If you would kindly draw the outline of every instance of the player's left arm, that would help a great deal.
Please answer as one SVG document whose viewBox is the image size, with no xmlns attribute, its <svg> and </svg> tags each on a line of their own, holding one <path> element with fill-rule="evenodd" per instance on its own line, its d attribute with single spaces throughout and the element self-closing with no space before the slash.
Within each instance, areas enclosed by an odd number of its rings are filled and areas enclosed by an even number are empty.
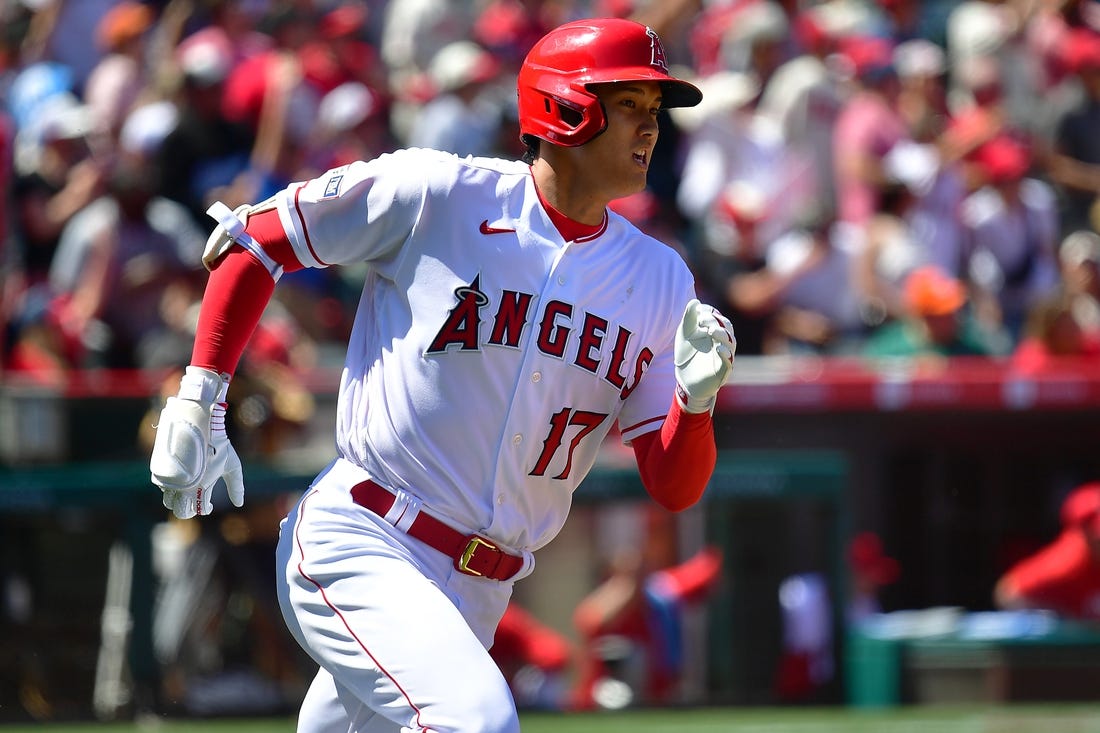
<svg viewBox="0 0 1100 733">
<path fill-rule="evenodd" d="M 676 394 L 660 429 L 635 437 L 632 443 L 643 484 L 653 499 L 671 511 L 680 511 L 693 505 L 700 499 L 715 467 L 717 454 L 713 429 L 712 414 L 718 390 L 726 382 L 732 369 L 736 345 L 732 324 L 714 308 L 693 300 L 687 306 L 676 335 L 675 350 Z"/>
</svg>

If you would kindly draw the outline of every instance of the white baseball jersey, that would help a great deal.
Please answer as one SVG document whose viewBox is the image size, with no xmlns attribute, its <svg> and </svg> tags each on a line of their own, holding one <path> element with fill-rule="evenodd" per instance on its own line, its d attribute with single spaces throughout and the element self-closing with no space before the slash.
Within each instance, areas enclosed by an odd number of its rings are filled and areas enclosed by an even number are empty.
<svg viewBox="0 0 1100 733">
<path fill-rule="evenodd" d="M 573 492 L 594 463 L 603 439 L 618 420 L 624 441 L 660 427 L 675 394 L 672 342 L 686 302 L 695 296 L 693 277 L 679 254 L 612 212 L 597 235 L 565 242 L 540 205 L 529 166 L 521 162 L 458 156 L 412 148 L 332 170 L 309 182 L 293 184 L 275 197 L 283 227 L 300 262 L 310 267 L 369 262 L 339 391 L 336 443 L 339 454 L 381 484 L 413 494 L 438 515 L 514 550 L 532 551 L 548 543 L 564 524 Z"/>
</svg>

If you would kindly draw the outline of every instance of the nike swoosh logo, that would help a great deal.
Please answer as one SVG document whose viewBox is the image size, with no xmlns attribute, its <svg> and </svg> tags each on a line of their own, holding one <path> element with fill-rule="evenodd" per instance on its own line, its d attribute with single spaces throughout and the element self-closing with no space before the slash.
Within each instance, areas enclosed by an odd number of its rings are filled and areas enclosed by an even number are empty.
<svg viewBox="0 0 1100 733">
<path fill-rule="evenodd" d="M 501 228 L 491 227 L 487 219 L 481 222 L 480 227 L 480 232 L 484 235 L 507 233 L 513 233 L 517 230 L 509 228 Z"/>
</svg>

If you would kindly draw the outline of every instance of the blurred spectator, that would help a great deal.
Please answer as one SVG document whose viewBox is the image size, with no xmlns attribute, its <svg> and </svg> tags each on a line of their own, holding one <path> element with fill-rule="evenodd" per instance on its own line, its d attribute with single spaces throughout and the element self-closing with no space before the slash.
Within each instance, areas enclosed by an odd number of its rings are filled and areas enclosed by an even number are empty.
<svg viewBox="0 0 1100 733">
<path fill-rule="evenodd" d="M 1074 86 L 1074 99 L 1063 112 L 1055 127 L 1051 153 L 1046 161 L 1049 178 L 1063 193 L 1061 224 L 1065 231 L 1089 228 L 1100 230 L 1097 203 L 1100 199 L 1100 141 L 1095 133 L 1100 127 L 1100 33 L 1089 28 L 1072 32 L 1065 40 L 1064 53 L 1066 65 L 1073 75 L 1065 84 Z"/>
<path fill-rule="evenodd" d="M 1062 286 L 1065 290 L 1076 321 L 1091 339 L 1100 337 L 1100 235 L 1093 231 L 1083 230 L 1071 233 L 1063 240 L 1059 252 L 1062 277 Z"/>
<path fill-rule="evenodd" d="M 771 326 L 764 353 L 850 353 L 859 349 L 863 337 L 864 327 L 857 290 L 851 284 L 853 265 L 851 252 L 837 245 L 835 220 L 829 211 L 810 209 L 795 226 L 768 246 L 763 269 L 737 277 L 736 283 L 731 285 L 731 298 L 749 312 L 773 312 Z"/>
<path fill-rule="evenodd" d="M 886 181 L 882 165 L 883 157 L 896 145 L 910 135 L 899 108 L 900 87 L 893 63 L 893 46 L 882 38 L 853 36 L 841 40 L 840 54 L 850 70 L 854 91 L 843 103 L 837 119 L 833 138 L 838 219 L 846 224 L 862 228 L 881 205 L 881 187 Z"/>
<path fill-rule="evenodd" d="M 304 333 L 291 314 L 278 301 L 273 301 L 266 310 L 245 351 L 235 380 L 242 391 L 229 426 L 236 448 L 241 455 L 274 457 L 302 439 L 316 409 L 315 399 L 302 380 L 302 374 L 316 365 L 316 344 Z M 139 423 L 138 444 L 145 453 L 152 449 L 157 419 L 167 397 L 174 396 L 184 369 L 190 358 L 202 289 L 201 284 L 193 280 L 180 279 L 165 287 L 159 309 L 165 325 L 143 342 L 140 355 L 142 367 L 165 370 L 161 391 Z"/>
<path fill-rule="evenodd" d="M 835 211 L 833 137 L 837 117 L 846 91 L 835 64 L 829 63 L 828 59 L 835 49 L 835 39 L 811 9 L 799 14 L 794 27 L 800 46 L 804 51 L 781 64 L 763 86 L 757 110 L 763 118 L 778 126 L 785 144 L 796 161 L 794 166 L 803 172 L 803 177 L 809 179 L 807 196 L 829 211 Z"/>
<path fill-rule="evenodd" d="M 967 292 L 962 282 L 933 266 L 925 266 L 911 272 L 904 282 L 904 302 L 906 310 L 904 317 L 884 324 L 868 335 L 863 353 L 871 358 L 888 357 L 918 357 L 987 356 L 998 353 L 998 348 L 986 333 L 982 331 L 967 307 Z"/>
<path fill-rule="evenodd" d="M 956 100 L 950 104 L 950 118 L 940 140 L 940 151 L 945 165 L 949 166 L 961 161 L 966 164 L 962 168 L 968 187 L 972 189 L 982 185 L 980 177 L 974 182 L 971 162 L 976 151 L 986 143 L 1000 136 L 1010 133 L 1022 138 L 1024 134 L 1019 128 L 1010 124 L 1006 108 L 1000 69 L 994 60 L 987 57 L 976 57 L 955 75 L 965 86 L 968 93 L 965 101 Z"/>
<path fill-rule="evenodd" d="M 229 70 L 222 99 L 224 115 L 232 122 L 247 126 L 254 135 L 258 134 L 268 92 L 276 85 L 294 95 L 284 106 L 287 128 L 294 137 L 303 138 L 309 134 L 322 91 L 303 77 L 299 54 L 306 45 L 315 39 L 318 32 L 318 17 L 311 5 L 302 6 L 294 3 L 284 3 L 271 6 L 261 22 L 261 29 L 273 40 L 270 48 L 235 65 Z M 297 69 L 293 74 L 293 84 L 282 76 L 296 64 Z"/>
<path fill-rule="evenodd" d="M 1060 292 L 1040 300 L 1030 309 L 1020 341 L 1012 353 L 1011 367 L 1016 374 L 1039 375 L 1070 359 L 1077 360 L 1085 359 L 1095 363 L 1100 355 L 1100 334 L 1085 331 L 1075 317 L 1071 300 L 1064 292 Z"/>
<path fill-rule="evenodd" d="M 540 621 L 515 601 L 510 601 L 496 630 L 490 653 L 511 687 L 517 706 L 521 709 L 561 710 L 568 707 L 568 675 L 574 655 L 572 645 L 566 637 Z"/>
<path fill-rule="evenodd" d="M 683 148 L 684 159 L 676 201 L 681 213 L 701 231 L 709 246 L 717 252 L 728 252 L 735 248 L 718 242 L 723 236 L 707 230 L 722 229 L 723 208 L 731 193 L 753 192 L 754 200 L 748 204 L 758 209 L 759 216 L 755 222 L 759 237 L 765 245 L 789 227 L 795 213 L 808 201 L 813 201 L 813 177 L 807 175 L 808 163 L 786 145 L 781 130 L 774 121 L 758 113 L 754 107 L 761 88 L 754 75 L 732 72 L 721 72 L 697 81 L 704 93 L 704 102 L 687 112 L 673 111 L 671 118 L 684 133 Z"/>
<path fill-rule="evenodd" d="M 749 183 L 736 182 L 729 185 L 714 207 L 714 214 L 703 221 L 702 244 L 694 254 L 700 287 L 716 296 L 721 308 L 737 325 L 738 350 L 740 354 L 757 355 L 765 353 L 775 314 L 770 298 L 758 296 L 756 292 L 742 285 L 753 282 L 754 275 L 766 268 L 767 242 L 760 235 L 760 223 L 764 216 L 764 196 Z"/>
<path fill-rule="evenodd" d="M 65 339 L 66 355 L 71 365 L 128 368 L 141 367 L 142 345 L 166 328 L 159 306 L 163 291 L 172 283 L 199 278 L 199 261 L 205 236 L 192 223 L 184 207 L 154 194 L 154 182 L 147 168 L 123 158 L 111 172 L 107 194 L 88 205 L 71 219 L 63 231 L 50 272 L 50 286 L 54 296 L 49 316 Z"/>
<path fill-rule="evenodd" d="M 751 2 L 734 3 L 737 7 L 722 32 L 719 45 L 719 65 L 722 70 L 750 74 L 756 78 L 762 86 L 766 86 L 776 69 L 792 55 L 790 28 L 790 21 L 783 6 L 773 0 L 755 0 Z"/>
<path fill-rule="evenodd" d="M 856 235 L 852 248 L 855 252 L 853 283 L 860 295 L 865 323 L 876 326 L 885 320 L 902 317 L 905 312 L 903 289 L 905 279 L 913 270 L 925 265 L 935 265 L 952 276 L 959 276 L 962 263 L 963 231 L 956 211 L 964 193 L 961 179 L 952 168 L 942 169 L 935 146 L 904 141 L 895 146 L 882 160 L 886 182 L 882 188 L 879 209 L 870 219 L 862 233 L 846 231 Z"/>
<path fill-rule="evenodd" d="M 89 42 L 90 37 L 100 21 L 118 4 L 121 0 L 81 0 L 77 1 L 48 0 L 37 4 L 29 35 L 42 56 L 32 59 L 57 62 L 71 72 L 74 91 L 81 95 L 88 75 L 104 54 L 103 48 L 94 42 Z"/>
<path fill-rule="evenodd" d="M 499 78 L 500 65 L 490 53 L 472 41 L 458 41 L 441 48 L 430 64 L 428 75 L 436 95 L 416 113 L 407 141 L 407 146 L 430 148 L 455 153 L 460 156 L 489 154 L 494 151 L 503 111 L 504 97 L 492 84 Z"/>
<path fill-rule="evenodd" d="M 150 31 L 156 18 L 151 7 L 136 0 L 121 0 L 95 24 L 95 42 L 104 53 L 89 74 L 83 93 L 84 99 L 110 134 L 112 140 L 116 139 L 126 115 L 133 108 L 151 80 L 152 67 L 147 52 L 146 34 Z"/>
<path fill-rule="evenodd" d="M 26 64 L 16 70 L 10 81 L 10 86 L 6 89 L 5 102 L 19 134 L 33 136 L 37 133 L 28 131 L 38 128 L 41 106 L 59 96 L 72 101 L 80 102 L 79 92 L 74 87 L 71 70 L 60 64 L 49 62 L 35 62 Z"/>
<path fill-rule="evenodd" d="M 720 72 L 759 73 L 766 79 L 775 68 L 794 53 L 789 34 L 790 19 L 783 5 L 773 0 L 729 0 L 725 2 L 701 3 L 702 8 L 690 29 L 690 41 L 693 67 L 704 77 Z"/>
<path fill-rule="evenodd" d="M 231 68 L 231 60 L 216 43 L 204 41 L 185 44 L 179 55 L 180 80 L 175 103 L 179 111 L 177 124 L 161 144 L 156 162 L 159 179 L 158 190 L 162 195 L 185 206 L 196 225 L 205 230 L 210 228 L 210 220 L 205 213 L 212 200 L 210 192 L 217 187 L 229 184 L 247 165 L 255 135 L 246 124 L 231 121 L 223 114 L 222 103 L 226 80 Z"/>
<path fill-rule="evenodd" d="M 262 100 L 262 108 L 253 145 L 246 165 L 227 186 L 208 189 L 208 196 L 234 207 L 250 201 L 264 201 L 293 182 L 307 179 L 321 171 L 311 168 L 311 142 L 315 129 L 298 127 L 304 88 L 303 71 L 299 58 L 292 54 L 279 54 L 268 61 L 267 70 L 270 75 Z M 306 336 L 315 340 L 341 339 L 354 311 L 350 302 L 340 302 L 343 297 L 351 297 L 344 274 L 339 268 L 306 268 L 283 275 L 278 295 L 274 296 Z"/>
<path fill-rule="evenodd" d="M 501 61 L 508 74 L 516 71 L 530 48 L 545 32 L 573 18 L 546 17 L 551 13 L 542 11 L 547 6 L 556 3 L 534 2 L 525 2 L 521 0 L 486 0 L 473 22 L 471 38 Z M 599 14 L 610 16 L 617 14 L 609 12 Z"/>
<path fill-rule="evenodd" d="M 1079 485 L 1066 497 L 1061 508 L 1061 532 L 1053 541 L 1009 568 L 997 581 L 993 594 L 994 603 L 1001 609 L 1043 609 L 1052 611 L 1070 619 L 1100 621 L 1100 482 Z"/>
<path fill-rule="evenodd" d="M 23 129 L 19 134 L 15 176 L 10 193 L 12 206 L 10 270 L 3 281 L 4 348 L 0 363 L 13 370 L 56 373 L 67 368 L 57 336 L 43 318 L 51 296 L 48 280 L 63 229 L 74 216 L 106 190 L 109 162 L 104 157 L 93 155 L 90 140 L 99 134 L 90 110 L 69 93 L 62 93 L 40 105 L 33 125 Z"/>
<path fill-rule="evenodd" d="M 473 25 L 472 8 L 465 4 L 456 5 L 445 0 L 404 0 L 400 2 L 389 2 L 386 7 L 380 51 L 389 73 L 389 89 L 396 94 L 409 88 L 422 86 L 432 60 L 438 51 L 453 42 L 469 38 Z M 398 120 L 398 135 L 404 137 L 402 120 Z"/>
<path fill-rule="evenodd" d="M 850 585 L 850 593 L 847 605 L 847 623 L 857 625 L 874 615 L 882 612 L 880 593 L 883 588 L 896 582 L 900 576 L 900 566 L 897 560 L 885 553 L 881 537 L 873 531 L 863 531 L 855 535 L 849 542 L 847 555 Z"/>
<path fill-rule="evenodd" d="M 272 38 L 256 29 L 262 22 L 265 3 L 252 0 L 200 0 L 194 4 L 195 15 L 201 26 L 179 41 L 176 48 L 177 56 L 181 58 L 187 55 L 192 45 L 208 45 L 211 49 L 210 56 L 225 60 L 226 73 L 240 63 L 269 49 L 272 44 Z"/>
<path fill-rule="evenodd" d="M 90 107 L 79 103 L 73 95 L 63 93 L 38 106 L 34 124 L 21 130 L 19 158 L 16 162 L 16 176 L 11 193 L 15 215 L 13 235 L 28 287 L 45 281 L 63 228 L 74 214 L 104 192 L 109 162 L 92 151 L 101 146 L 95 139 L 102 133 Z"/>
<path fill-rule="evenodd" d="M 778 138 L 773 131 L 761 130 L 752 105 L 760 93 L 759 82 L 751 75 L 723 72 L 696 81 L 703 92 L 703 101 L 687 113 L 674 108 L 670 113 L 672 119 L 685 135 L 683 178 L 677 192 L 677 204 L 684 216 L 690 219 L 701 219 L 711 210 L 724 188 L 737 179 L 752 178 L 752 171 L 767 167 L 774 159 Z M 772 142 L 757 144 L 753 134 L 758 133 Z"/>
<path fill-rule="evenodd" d="M 819 573 L 802 573 L 786 577 L 779 586 L 778 599 L 783 621 L 783 650 L 777 665 L 775 675 L 775 693 L 782 703 L 807 702 L 833 678 L 835 667 L 833 651 L 833 616 L 830 597 L 824 576 Z"/>
<path fill-rule="evenodd" d="M 378 50 L 364 38 L 369 9 L 360 2 L 341 2 L 322 14 L 318 22 L 316 38 L 305 43 L 299 51 L 304 78 L 321 96 L 345 83 L 355 81 L 366 85 L 380 95 L 387 90 L 387 77 Z"/>
<path fill-rule="evenodd" d="M 947 17 L 945 31 L 951 81 L 950 98 L 954 112 L 972 103 L 972 98 L 987 79 L 997 79 L 1005 123 L 1016 130 L 1030 131 L 1038 110 L 1034 101 L 1043 90 L 1041 65 L 1025 45 L 1025 33 L 1035 8 L 1041 4 L 1022 0 L 965 0 L 956 4 Z"/>
<path fill-rule="evenodd" d="M 179 119 L 179 110 L 173 101 L 162 99 L 140 103 L 129 112 L 122 124 L 117 143 L 117 155 L 140 158 L 144 164 L 155 170 L 156 162 L 160 155 L 165 139 L 177 126 Z"/>
<path fill-rule="evenodd" d="M 649 567 L 643 555 L 632 550 L 622 550 L 610 560 L 606 578 L 580 601 L 574 612 L 574 623 L 582 639 L 582 661 L 574 697 L 576 709 L 617 708 L 638 705 L 667 704 L 671 701 L 682 672 L 681 614 L 684 607 L 704 601 L 721 579 L 722 553 L 714 547 L 706 547 L 680 564 L 661 569 Z"/>
<path fill-rule="evenodd" d="M 370 160 L 383 153 L 393 151 L 398 146 L 390 133 L 385 105 L 377 94 L 364 84 L 357 82 L 347 82 L 326 94 L 320 101 L 315 132 L 311 137 L 307 165 L 319 172 L 360 160 Z"/>
<path fill-rule="evenodd" d="M 966 270 L 971 286 L 975 312 L 988 330 L 1003 330 L 1012 344 L 1018 340 L 1027 312 L 1032 305 L 1057 287 L 1059 275 L 1056 253 L 1058 237 L 1058 216 L 1055 196 L 1050 184 L 1028 175 L 1033 159 L 1027 145 L 1005 134 L 980 147 L 973 158 L 984 185 L 964 200 L 961 209 L 961 218 L 967 234 Z"/>
<path fill-rule="evenodd" d="M 937 142 L 946 127 L 948 116 L 946 89 L 944 81 L 946 73 L 946 58 L 942 48 L 926 39 L 913 39 L 902 42 L 894 48 L 893 59 L 900 85 L 898 109 L 911 139 L 917 142 L 931 144 Z"/>
<path fill-rule="evenodd" d="M 876 0 L 881 21 L 883 34 L 896 43 L 903 43 L 918 40 L 923 40 L 922 3 L 918 0 Z"/>
</svg>

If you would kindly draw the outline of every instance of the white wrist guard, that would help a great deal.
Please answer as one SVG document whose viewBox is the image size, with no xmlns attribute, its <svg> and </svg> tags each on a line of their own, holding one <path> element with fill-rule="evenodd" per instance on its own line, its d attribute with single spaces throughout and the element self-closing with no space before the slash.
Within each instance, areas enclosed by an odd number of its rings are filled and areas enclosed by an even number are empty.
<svg viewBox="0 0 1100 733">
<path fill-rule="evenodd" d="M 168 398 L 160 416 L 150 462 L 151 481 L 163 492 L 163 504 L 181 519 L 212 513 L 212 490 L 219 480 L 224 480 L 231 502 L 238 507 L 243 505 L 244 490 L 241 463 L 229 441 L 226 429 L 226 397 L 230 377 L 190 365 L 185 371 L 177 396 Z"/>
</svg>

